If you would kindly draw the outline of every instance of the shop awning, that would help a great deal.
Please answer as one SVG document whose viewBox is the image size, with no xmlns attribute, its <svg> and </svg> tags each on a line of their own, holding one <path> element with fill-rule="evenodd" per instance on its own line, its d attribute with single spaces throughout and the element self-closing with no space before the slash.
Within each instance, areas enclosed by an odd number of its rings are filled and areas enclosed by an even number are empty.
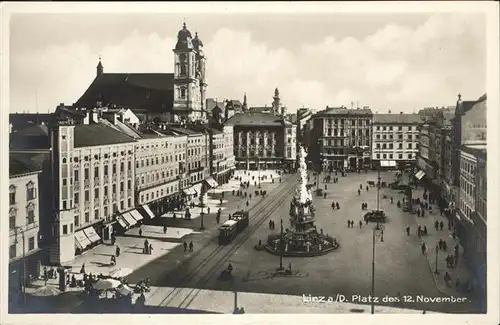
<svg viewBox="0 0 500 325">
<path fill-rule="evenodd" d="M 91 242 L 82 230 L 75 232 L 74 237 L 75 235 L 75 242 L 78 247 L 82 249 L 84 249 L 88 246 L 91 245 Z"/>
<path fill-rule="evenodd" d="M 130 226 L 132 226 L 136 224 L 137 222 L 132 216 L 129 212 L 122 214 L 122 216 L 129 225 Z"/>
<path fill-rule="evenodd" d="M 148 214 L 151 219 L 153 219 L 155 216 L 153 212 L 151 210 L 148 205 L 142 205 L 142 207 L 147 214 Z"/>
<path fill-rule="evenodd" d="M 208 177 L 208 178 L 204 180 L 211 188 L 216 188 L 218 185 L 217 181 L 212 177 Z"/>
<path fill-rule="evenodd" d="M 425 172 L 421 170 L 415 174 L 415 177 L 419 180 L 420 180 L 425 176 Z"/>
<path fill-rule="evenodd" d="M 129 213 L 137 222 L 143 219 L 143 216 L 135 209 L 130 211 L 129 212 Z"/>
<path fill-rule="evenodd" d="M 120 225 L 121 227 L 126 228 L 128 227 L 128 225 L 124 219 L 122 215 L 119 215 L 115 217 L 117 221 Z"/>
<path fill-rule="evenodd" d="M 89 239 L 89 240 L 93 242 L 97 242 L 101 240 L 101 239 L 97 233 L 96 232 L 94 228 L 94 227 L 91 226 L 83 230 L 83 231 L 85 234 Z"/>
<path fill-rule="evenodd" d="M 187 195 L 193 195 L 197 193 L 192 189 L 194 188 L 190 187 L 183 190 L 183 192 Z"/>
<path fill-rule="evenodd" d="M 395 167 L 396 165 L 396 161 L 388 161 L 382 160 L 380 163 L 381 167 Z"/>
<path fill-rule="evenodd" d="M 194 191 L 196 194 L 200 194 L 201 193 L 201 189 L 203 185 L 202 183 L 197 183 L 199 184 L 196 184 L 191 187 Z"/>
</svg>

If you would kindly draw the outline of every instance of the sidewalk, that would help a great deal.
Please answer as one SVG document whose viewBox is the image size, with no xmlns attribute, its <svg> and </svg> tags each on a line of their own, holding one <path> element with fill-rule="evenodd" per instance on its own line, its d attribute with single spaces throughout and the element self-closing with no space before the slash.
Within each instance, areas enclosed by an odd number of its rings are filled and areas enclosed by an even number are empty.
<svg viewBox="0 0 500 325">
<path fill-rule="evenodd" d="M 448 221 L 446 217 L 440 215 L 438 206 L 434 204 L 432 213 L 425 211 L 424 217 L 419 217 L 415 214 L 417 225 L 423 226 L 427 226 L 428 232 L 428 236 L 421 236 L 421 241 L 426 243 L 427 249 L 427 258 L 431 269 L 433 273 L 434 280 L 437 288 L 442 294 L 459 296 L 464 295 L 456 289 L 455 284 L 457 278 L 459 278 L 462 284 L 471 278 L 471 276 L 465 264 L 463 254 L 463 247 L 459 245 L 458 237 L 455 241 L 452 237 L 452 231 L 448 229 Z M 454 254 L 454 248 L 457 243 L 460 251 L 458 265 L 454 268 L 447 268 L 446 260 L 447 254 Z M 438 250 L 438 270 L 439 274 L 434 273 L 436 265 L 436 247 L 440 239 L 446 241 L 448 247 L 446 251 Z M 413 189 L 413 197 L 423 199 L 423 188 Z M 443 220 L 444 226 L 443 230 L 436 231 L 434 226 L 435 221 L 442 222 Z M 444 276 L 446 272 L 451 276 L 450 287 L 447 286 L 444 280 Z"/>
</svg>

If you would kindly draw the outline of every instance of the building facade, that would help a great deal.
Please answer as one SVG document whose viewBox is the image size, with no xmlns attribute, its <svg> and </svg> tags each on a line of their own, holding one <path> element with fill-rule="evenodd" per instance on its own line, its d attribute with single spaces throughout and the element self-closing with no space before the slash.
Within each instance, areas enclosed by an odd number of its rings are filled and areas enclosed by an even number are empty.
<svg viewBox="0 0 500 325">
<path fill-rule="evenodd" d="M 14 299 L 20 295 L 30 276 L 37 278 L 40 274 L 40 268 L 42 256 L 39 246 L 40 230 L 39 205 L 39 175 L 41 171 L 10 156 L 9 181 L 9 293 L 12 294 Z"/>
<path fill-rule="evenodd" d="M 369 108 L 357 109 L 348 109 L 344 107 L 337 108 L 327 107 L 326 109 L 311 116 L 312 122 L 312 128 L 309 146 L 309 158 L 317 166 L 321 166 L 325 160 L 331 169 L 349 169 L 353 170 L 366 168 L 370 167 L 372 140 L 372 120 L 373 116 L 372 112 Z"/>
<path fill-rule="evenodd" d="M 418 151 L 419 139 L 419 133 L 418 129 L 422 120 L 420 116 L 416 114 L 402 114 L 374 114 L 372 126 L 372 164 L 374 168 L 382 167 L 383 168 L 395 168 L 402 169 L 407 166 L 415 164 Z"/>
</svg>

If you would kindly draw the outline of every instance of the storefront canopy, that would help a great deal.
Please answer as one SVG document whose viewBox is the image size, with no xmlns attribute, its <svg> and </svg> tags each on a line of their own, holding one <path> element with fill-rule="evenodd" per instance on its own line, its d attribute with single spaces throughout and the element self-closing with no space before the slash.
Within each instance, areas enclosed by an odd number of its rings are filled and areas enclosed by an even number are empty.
<svg viewBox="0 0 500 325">
<path fill-rule="evenodd" d="M 118 215 L 117 217 L 116 215 L 116 219 L 118 223 L 119 223 L 121 227 L 126 228 L 127 228 L 128 224 L 127 223 L 124 219 L 122 215 Z"/>
<path fill-rule="evenodd" d="M 151 219 L 152 219 L 156 216 L 154 214 L 148 205 L 142 205 L 142 207 L 147 214 L 148 214 Z"/>
<path fill-rule="evenodd" d="M 101 240 L 101 239 L 97 233 L 96 232 L 93 226 L 92 226 L 83 230 L 83 231 L 87 237 L 88 237 L 90 241 L 95 242 L 97 242 Z"/>
<path fill-rule="evenodd" d="M 122 216 L 127 223 L 128 223 L 130 227 L 131 226 L 135 225 L 137 222 L 129 212 L 122 214 Z"/>
<path fill-rule="evenodd" d="M 130 213 L 130 214 L 137 222 L 143 219 L 143 216 L 135 209 L 128 212 Z"/>
<path fill-rule="evenodd" d="M 193 185 L 191 188 L 193 189 L 195 193 L 199 194 L 201 193 L 201 189 L 203 185 L 202 183 L 200 183 Z"/>
<path fill-rule="evenodd" d="M 192 189 L 194 188 L 190 187 L 183 190 L 183 192 L 187 195 L 193 195 L 197 193 Z"/>
<path fill-rule="evenodd" d="M 212 188 L 216 188 L 218 185 L 217 181 L 214 180 L 213 177 L 209 177 L 204 181 Z"/>
<path fill-rule="evenodd" d="M 425 172 L 421 170 L 415 174 L 415 177 L 419 180 L 420 180 L 425 176 Z"/>
<path fill-rule="evenodd" d="M 85 249 L 87 246 L 91 245 L 91 241 L 89 239 L 84 233 L 82 230 L 75 232 L 74 236 L 75 238 L 75 244 L 81 249 Z"/>
<path fill-rule="evenodd" d="M 396 161 L 386 161 L 382 160 L 380 163 L 381 167 L 395 167 L 396 165 Z"/>
</svg>

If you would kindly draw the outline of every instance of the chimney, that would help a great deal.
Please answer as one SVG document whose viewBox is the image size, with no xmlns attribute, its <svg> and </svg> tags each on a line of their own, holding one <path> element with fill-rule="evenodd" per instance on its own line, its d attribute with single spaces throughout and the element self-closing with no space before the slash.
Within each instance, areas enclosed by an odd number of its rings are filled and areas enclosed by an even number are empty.
<svg viewBox="0 0 500 325">
<path fill-rule="evenodd" d="M 89 125 L 90 123 L 90 117 L 91 119 L 90 115 L 93 114 L 91 111 L 87 111 L 83 120 L 83 124 L 85 125 Z"/>
</svg>

